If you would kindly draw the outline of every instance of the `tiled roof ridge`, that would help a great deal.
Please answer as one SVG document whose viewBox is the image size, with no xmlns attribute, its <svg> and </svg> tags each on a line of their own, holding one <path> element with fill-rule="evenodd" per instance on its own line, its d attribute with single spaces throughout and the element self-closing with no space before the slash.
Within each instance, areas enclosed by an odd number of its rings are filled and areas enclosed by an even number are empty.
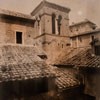
<svg viewBox="0 0 100 100">
<path fill-rule="evenodd" d="M 33 19 L 34 21 L 35 17 L 30 15 L 19 12 L 8 10 L 0 8 L 0 14 L 8 15 L 11 16 L 20 17 L 28 19 Z"/>
<path fill-rule="evenodd" d="M 93 56 L 92 49 L 91 48 L 87 48 L 85 49 L 84 49 L 80 51 L 70 58 L 66 59 L 65 57 L 61 62 L 61 64 L 70 65 L 74 65 L 75 67 L 79 67 L 86 68 L 84 67 L 88 68 L 87 67 L 91 68 L 89 67 L 94 68 L 100 68 L 100 56 L 94 55 Z M 65 59 L 65 60 L 64 61 L 64 59 Z"/>
<path fill-rule="evenodd" d="M 76 34 L 71 35 L 70 37 L 74 37 L 84 35 L 93 33 L 98 32 L 100 32 L 100 28 L 98 28 L 96 29 L 91 31 L 87 31 Z"/>
<path fill-rule="evenodd" d="M 88 19 L 85 19 L 85 20 L 75 23 L 69 26 L 72 27 L 78 25 L 85 23 L 89 23 L 88 22 L 94 25 L 97 25 Z"/>
<path fill-rule="evenodd" d="M 58 91 L 63 92 L 61 91 L 66 90 L 72 87 L 76 87 L 77 86 L 78 88 L 81 84 L 80 80 L 77 79 L 76 76 L 78 73 L 76 70 L 69 70 L 65 68 L 57 68 L 56 70 L 57 72 L 56 73 L 60 76 L 56 78 L 56 84 L 58 88 Z"/>
<path fill-rule="evenodd" d="M 52 5 L 53 7 L 57 7 L 63 11 L 63 10 L 69 12 L 70 10 L 71 9 L 67 7 L 61 6 L 57 4 L 49 2 L 49 1 L 44 0 L 41 2 L 40 3 L 31 13 L 31 15 L 34 15 L 44 6 Z"/>
</svg>

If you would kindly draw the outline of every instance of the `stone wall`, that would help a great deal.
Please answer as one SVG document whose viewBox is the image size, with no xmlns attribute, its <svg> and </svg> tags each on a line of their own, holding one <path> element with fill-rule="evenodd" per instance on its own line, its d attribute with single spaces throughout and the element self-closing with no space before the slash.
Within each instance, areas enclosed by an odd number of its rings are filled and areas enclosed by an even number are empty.
<svg viewBox="0 0 100 100">
<path fill-rule="evenodd" d="M 33 45 L 34 40 L 33 40 L 36 35 L 36 33 L 34 28 L 34 24 L 35 23 L 29 22 L 26 20 L 22 21 L 24 20 L 19 19 L 5 18 L 1 17 L 3 18 L 0 18 L 0 35 L 1 33 L 0 38 L 0 43 L 3 44 L 16 44 L 16 32 L 19 31 L 17 32 L 22 32 L 22 44 L 25 45 Z"/>
<path fill-rule="evenodd" d="M 74 26 L 70 26 L 70 31 L 71 33 L 69 34 L 74 35 L 81 34 L 82 33 L 92 31 L 94 30 L 91 24 L 87 23 L 83 23 L 85 24 L 74 25 L 76 26 L 72 25 Z"/>
<path fill-rule="evenodd" d="M 83 71 L 81 72 L 85 74 L 83 74 L 84 76 L 85 89 L 84 93 L 89 95 L 92 96 L 96 97 L 96 100 L 100 100 L 100 85 L 99 87 L 100 81 L 100 69 L 94 69 L 96 68 L 92 69 L 93 68 L 89 69 L 88 69 L 83 72 Z"/>
<path fill-rule="evenodd" d="M 90 32 L 92 33 L 87 33 L 86 35 L 74 36 L 76 37 L 71 37 L 71 41 L 72 47 L 85 47 L 92 46 L 90 44 L 92 41 L 92 35 L 95 39 L 96 38 L 100 39 L 100 32 L 92 32 L 94 33 Z"/>
<path fill-rule="evenodd" d="M 56 60 L 54 59 L 58 57 L 58 56 L 61 52 L 64 53 L 66 52 L 62 52 L 67 50 L 68 50 L 68 49 L 70 46 L 69 38 L 65 36 L 60 36 L 56 35 L 44 34 L 46 35 L 42 35 L 42 36 L 37 38 L 36 41 L 36 42 L 35 46 L 39 46 L 38 47 L 43 49 L 46 53 L 48 57 L 47 63 L 48 61 L 48 63 L 52 62 L 53 64 L 53 61 Z"/>
</svg>

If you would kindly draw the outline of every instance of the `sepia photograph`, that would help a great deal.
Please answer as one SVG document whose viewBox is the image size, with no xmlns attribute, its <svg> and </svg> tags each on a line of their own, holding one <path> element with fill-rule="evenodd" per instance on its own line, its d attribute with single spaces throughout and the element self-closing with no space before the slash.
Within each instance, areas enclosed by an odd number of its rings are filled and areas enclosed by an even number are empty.
<svg viewBox="0 0 100 100">
<path fill-rule="evenodd" d="M 42 0 L 0 0 L 0 100 L 100 100 L 100 0 Z"/>
</svg>

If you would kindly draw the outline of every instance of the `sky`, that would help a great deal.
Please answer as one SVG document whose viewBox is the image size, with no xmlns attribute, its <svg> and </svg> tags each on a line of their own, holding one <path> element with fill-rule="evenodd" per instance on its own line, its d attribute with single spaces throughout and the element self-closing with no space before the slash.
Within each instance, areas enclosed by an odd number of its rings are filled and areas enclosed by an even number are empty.
<svg viewBox="0 0 100 100">
<path fill-rule="evenodd" d="M 71 10 L 69 14 L 70 23 L 70 25 L 73 21 L 74 23 L 82 21 L 86 19 L 88 19 L 96 24 L 97 24 L 98 28 L 100 25 L 100 0 L 47 0 L 47 1 L 58 4 L 62 6 L 70 8 Z M 32 11 L 42 0 L 0 0 L 0 8 L 6 9 L 8 10 L 20 12 L 26 14 L 30 14 Z"/>
</svg>

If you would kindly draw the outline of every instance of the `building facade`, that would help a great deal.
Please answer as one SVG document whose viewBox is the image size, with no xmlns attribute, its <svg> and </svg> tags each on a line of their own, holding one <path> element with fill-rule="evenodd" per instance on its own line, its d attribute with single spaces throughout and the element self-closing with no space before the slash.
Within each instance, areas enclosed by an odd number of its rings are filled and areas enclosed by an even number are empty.
<svg viewBox="0 0 100 100">
<path fill-rule="evenodd" d="M 39 100 L 42 96 L 43 98 L 45 97 L 41 94 L 40 96 L 40 93 L 44 93 L 47 97 L 45 100 L 50 100 L 48 99 L 52 98 L 52 100 L 66 100 L 66 98 L 69 100 L 95 100 L 96 96 L 98 96 L 99 92 L 96 95 L 89 93 L 89 96 L 85 95 L 83 92 L 85 84 L 83 84 L 83 79 L 84 79 L 82 74 L 81 72 L 81 76 L 78 70 L 79 64 L 81 65 L 86 59 L 82 59 L 78 57 L 74 59 L 76 52 L 80 54 L 81 54 L 81 49 L 79 53 L 79 48 L 83 48 L 90 47 L 90 44 L 94 44 L 94 40 L 95 41 L 100 39 L 100 29 L 96 28 L 95 24 L 88 20 L 86 20 L 82 22 L 71 25 L 69 25 L 69 15 L 70 9 L 56 4 L 51 3 L 47 1 L 43 0 L 31 13 L 30 15 L 26 15 L 21 13 L 0 9 L 0 62 L 0 73 L 2 74 L 0 78 L 1 85 L 1 88 L 8 92 L 10 92 L 6 90 L 8 89 L 2 88 L 2 85 L 3 81 L 5 85 L 5 83 L 10 81 L 12 83 L 10 86 L 8 83 L 6 84 L 8 87 L 15 84 L 16 86 L 16 81 L 17 81 L 19 85 L 18 90 L 14 86 L 14 90 L 9 91 L 12 93 L 19 93 L 20 96 L 20 88 L 21 88 L 23 92 L 22 96 L 26 94 L 25 90 L 26 91 L 33 91 L 33 93 L 37 92 L 37 94 L 34 94 L 33 98 L 39 96 Z M 60 63 L 52 67 L 48 65 L 48 64 L 52 65 L 53 61 L 57 60 L 55 61 L 63 60 L 64 63 Z M 94 50 L 99 52 L 98 54 L 100 54 L 99 49 L 100 49 L 100 44 L 99 47 L 97 42 L 96 47 L 97 45 L 97 49 Z M 35 53 L 39 50 L 44 52 L 45 53 L 37 54 Z M 42 88 L 41 88 L 43 84 L 45 84 L 44 89 L 43 91 Z M 53 88 L 48 89 L 49 85 L 50 86 L 54 87 Z M 19 97 L 19 99 L 23 99 L 24 100 L 24 97 Z M 28 85 L 30 85 L 30 90 L 29 90 Z M 38 90 L 40 86 L 40 91 L 36 91 Z M 35 61 L 36 56 L 38 59 Z M 72 64 L 73 61 L 75 61 L 75 65 L 74 63 Z M 36 86 L 35 91 L 33 88 Z M 94 54 L 90 56 L 94 57 Z M 64 59 L 63 56 L 67 56 Z M 35 49 L 36 51 L 34 51 L 34 47 Z M 70 61 L 68 60 L 70 57 Z M 90 87 L 92 87 L 91 84 Z M 66 65 L 67 62 L 67 67 Z M 51 70 L 50 72 L 48 71 Z M 90 76 L 91 78 L 91 73 Z M 12 76 L 15 75 L 14 77 Z M 95 82 L 96 83 L 97 79 Z M 15 83 L 13 84 L 14 81 Z"/>
<path fill-rule="evenodd" d="M 88 47 L 92 45 L 90 45 L 91 41 L 93 41 L 95 39 L 100 39 L 100 29 L 98 28 L 97 28 L 96 24 L 95 24 L 92 22 L 86 19 L 86 20 L 83 21 L 78 23 L 73 23 L 75 24 L 70 25 L 70 37 L 71 41 L 69 42 L 71 42 L 71 46 L 74 47 Z"/>
</svg>

